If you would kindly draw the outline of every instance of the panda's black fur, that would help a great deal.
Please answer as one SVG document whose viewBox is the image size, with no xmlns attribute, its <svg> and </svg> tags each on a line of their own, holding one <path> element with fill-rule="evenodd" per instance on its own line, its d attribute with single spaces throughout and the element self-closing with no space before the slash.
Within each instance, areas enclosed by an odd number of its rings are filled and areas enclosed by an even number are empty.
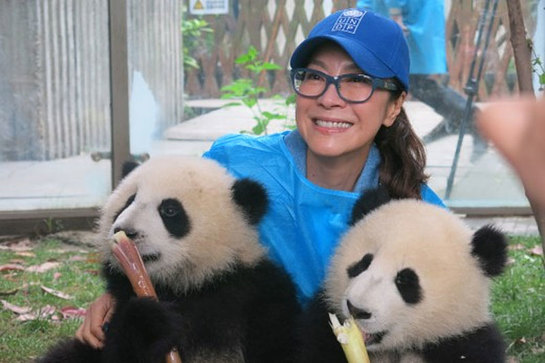
<svg viewBox="0 0 545 363">
<path fill-rule="evenodd" d="M 104 350 L 96 350 L 73 339 L 61 343 L 48 352 L 39 362 L 165 362 L 165 356 L 173 346 L 177 348 L 184 363 L 205 362 L 290 362 L 292 358 L 295 317 L 299 310 L 293 285 L 288 275 L 284 271 L 268 260 L 265 249 L 259 244 L 256 226 L 266 212 L 267 196 L 263 186 L 249 179 L 236 180 L 214 161 L 199 158 L 179 157 L 162 157 L 151 159 L 135 169 L 123 179 L 105 205 L 100 222 L 100 229 L 105 241 L 110 239 L 115 231 L 124 230 L 137 244 L 160 301 L 137 297 L 112 255 L 107 242 L 101 242 L 104 259 L 103 275 L 107 283 L 107 289 L 116 299 L 116 308 L 107 329 Z"/>
<path fill-rule="evenodd" d="M 342 239 L 334 257 L 324 286 L 307 307 L 301 320 L 298 362 L 346 362 L 345 356 L 330 327 L 328 313 L 335 313 L 341 321 L 351 314 L 366 337 L 371 362 L 505 362 L 505 343 L 489 312 L 489 279 L 502 273 L 506 260 L 506 237 L 492 226 L 486 226 L 473 233 L 455 216 L 442 208 L 430 205 L 420 200 L 390 200 L 383 188 L 364 192 L 354 207 L 351 227 Z"/>
</svg>

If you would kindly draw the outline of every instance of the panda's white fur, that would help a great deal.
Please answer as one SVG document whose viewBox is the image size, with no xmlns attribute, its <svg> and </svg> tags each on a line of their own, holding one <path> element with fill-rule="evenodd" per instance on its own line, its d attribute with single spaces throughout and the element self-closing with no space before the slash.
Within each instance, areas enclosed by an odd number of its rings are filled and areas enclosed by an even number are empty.
<svg viewBox="0 0 545 363">
<path fill-rule="evenodd" d="M 458 217 L 441 208 L 417 200 L 400 200 L 391 202 L 368 215 L 362 223 L 357 223 L 344 237 L 331 264 L 330 274 L 326 282 L 326 295 L 332 308 L 342 316 L 348 317 L 347 298 L 374 315 L 369 321 L 359 320 L 362 329 L 369 333 L 388 331 L 379 345 L 369 345 L 370 351 L 406 348 L 415 346 L 420 347 L 425 343 L 433 342 L 442 337 L 456 335 L 491 321 L 489 310 L 489 289 L 490 279 L 483 274 L 476 259 L 471 256 L 471 238 L 473 233 Z M 406 267 L 414 269 L 418 276 L 424 297 L 420 303 L 409 306 L 403 301 L 394 283 L 396 273 Z M 354 264 L 368 252 L 374 256 L 372 262 L 366 271 L 350 281 L 345 268 Z"/>
<path fill-rule="evenodd" d="M 298 362 L 344 362 L 344 355 L 328 325 L 328 311 L 337 314 L 341 321 L 352 315 L 364 335 L 371 362 L 501 362 L 505 359 L 503 340 L 489 311 L 491 277 L 500 274 L 506 262 L 506 243 L 504 234 L 491 226 L 485 226 L 474 233 L 455 215 L 443 208 L 415 199 L 391 200 L 382 188 L 364 193 L 354 208 L 352 225 L 342 238 L 330 264 L 324 287 L 310 303 L 302 319 L 302 340 Z"/>
<path fill-rule="evenodd" d="M 264 258 L 266 251 L 258 241 L 258 234 L 256 228 L 249 228 L 244 212 L 233 201 L 231 188 L 235 180 L 226 170 L 214 161 L 202 158 L 178 156 L 156 157 L 133 170 L 119 185 L 105 204 L 100 221 L 100 233 L 104 242 L 101 249 L 105 258 L 117 265 L 110 248 L 110 243 L 115 229 L 133 229 L 138 228 L 140 232 L 134 240 L 142 255 L 161 253 L 160 261 L 146 263 L 146 268 L 152 281 L 165 283 L 184 291 L 190 288 L 196 288 L 209 277 L 219 272 L 226 272 L 237 264 L 252 265 Z M 164 227 L 156 208 L 160 201 L 167 198 L 176 198 L 183 202 L 183 208 L 189 213 L 190 229 L 189 234 L 181 239 L 173 237 Z M 127 199 L 136 192 L 136 197 L 130 205 L 123 209 Z M 122 213 L 113 221 L 120 209 Z"/>
<path fill-rule="evenodd" d="M 61 343 L 49 351 L 39 362 L 164 362 L 165 353 L 176 346 L 184 363 L 219 362 L 275 362 L 291 360 L 293 351 L 295 318 L 299 311 L 295 289 L 287 273 L 267 259 L 266 251 L 259 242 L 257 225 L 266 212 L 268 195 L 262 185 L 249 179 L 236 179 L 215 161 L 196 157 L 164 156 L 150 159 L 130 172 L 121 182 L 105 203 L 99 223 L 103 261 L 103 273 L 108 290 L 116 299 L 115 309 L 107 330 L 104 350 L 96 350 L 74 339 Z M 136 244 L 160 301 L 135 297 L 133 290 L 111 251 L 112 235 L 122 229 Z"/>
</svg>

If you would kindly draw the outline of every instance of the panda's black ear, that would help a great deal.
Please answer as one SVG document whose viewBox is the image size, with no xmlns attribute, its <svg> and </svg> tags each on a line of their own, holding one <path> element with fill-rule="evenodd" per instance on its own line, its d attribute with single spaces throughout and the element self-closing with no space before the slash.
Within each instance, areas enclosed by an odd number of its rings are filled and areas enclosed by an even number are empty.
<svg viewBox="0 0 545 363">
<path fill-rule="evenodd" d="M 133 160 L 128 160 L 130 161 L 125 161 L 122 166 L 122 178 L 124 178 L 131 172 L 141 164 Z"/>
<path fill-rule="evenodd" d="M 351 218 L 350 225 L 354 225 L 356 223 L 373 210 L 386 203 L 390 201 L 391 199 L 385 187 L 380 185 L 379 187 L 372 189 L 365 190 L 356 202 L 353 208 Z"/>
<path fill-rule="evenodd" d="M 241 206 L 250 224 L 255 225 L 261 220 L 267 210 L 268 202 L 267 194 L 265 188 L 259 183 L 247 178 L 236 180 L 232 187 L 232 191 L 233 199 L 237 205 Z"/>
<path fill-rule="evenodd" d="M 502 273 L 507 261 L 507 240 L 505 235 L 499 230 L 491 225 L 486 225 L 475 232 L 472 239 L 472 254 L 479 262 L 481 268 L 486 276 L 491 277 L 499 275 Z"/>
</svg>

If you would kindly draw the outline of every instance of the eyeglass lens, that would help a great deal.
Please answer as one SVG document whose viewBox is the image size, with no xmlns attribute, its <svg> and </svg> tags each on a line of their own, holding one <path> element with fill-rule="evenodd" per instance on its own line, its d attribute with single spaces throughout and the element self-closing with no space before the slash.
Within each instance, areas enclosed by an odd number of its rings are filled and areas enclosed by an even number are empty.
<svg viewBox="0 0 545 363">
<path fill-rule="evenodd" d="M 338 92 L 340 97 L 347 101 L 360 102 L 367 100 L 371 95 L 373 91 L 372 79 L 363 74 L 347 74 L 336 77 L 329 76 L 321 72 L 307 69 L 294 70 L 292 78 L 294 87 L 297 93 L 303 96 L 310 97 L 318 97 L 324 93 L 329 84 L 334 83 Z"/>
</svg>

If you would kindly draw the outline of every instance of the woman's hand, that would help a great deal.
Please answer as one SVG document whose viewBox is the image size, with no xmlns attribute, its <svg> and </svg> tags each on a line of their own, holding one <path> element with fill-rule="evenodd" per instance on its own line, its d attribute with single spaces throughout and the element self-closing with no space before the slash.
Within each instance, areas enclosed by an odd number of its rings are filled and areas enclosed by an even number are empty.
<svg viewBox="0 0 545 363">
<path fill-rule="evenodd" d="M 114 310 L 115 301 L 111 294 L 105 293 L 92 302 L 88 309 L 83 322 L 76 332 L 76 338 L 81 341 L 95 348 L 99 349 L 103 348 L 105 336 L 103 329 L 103 325 L 109 321 Z"/>
</svg>

